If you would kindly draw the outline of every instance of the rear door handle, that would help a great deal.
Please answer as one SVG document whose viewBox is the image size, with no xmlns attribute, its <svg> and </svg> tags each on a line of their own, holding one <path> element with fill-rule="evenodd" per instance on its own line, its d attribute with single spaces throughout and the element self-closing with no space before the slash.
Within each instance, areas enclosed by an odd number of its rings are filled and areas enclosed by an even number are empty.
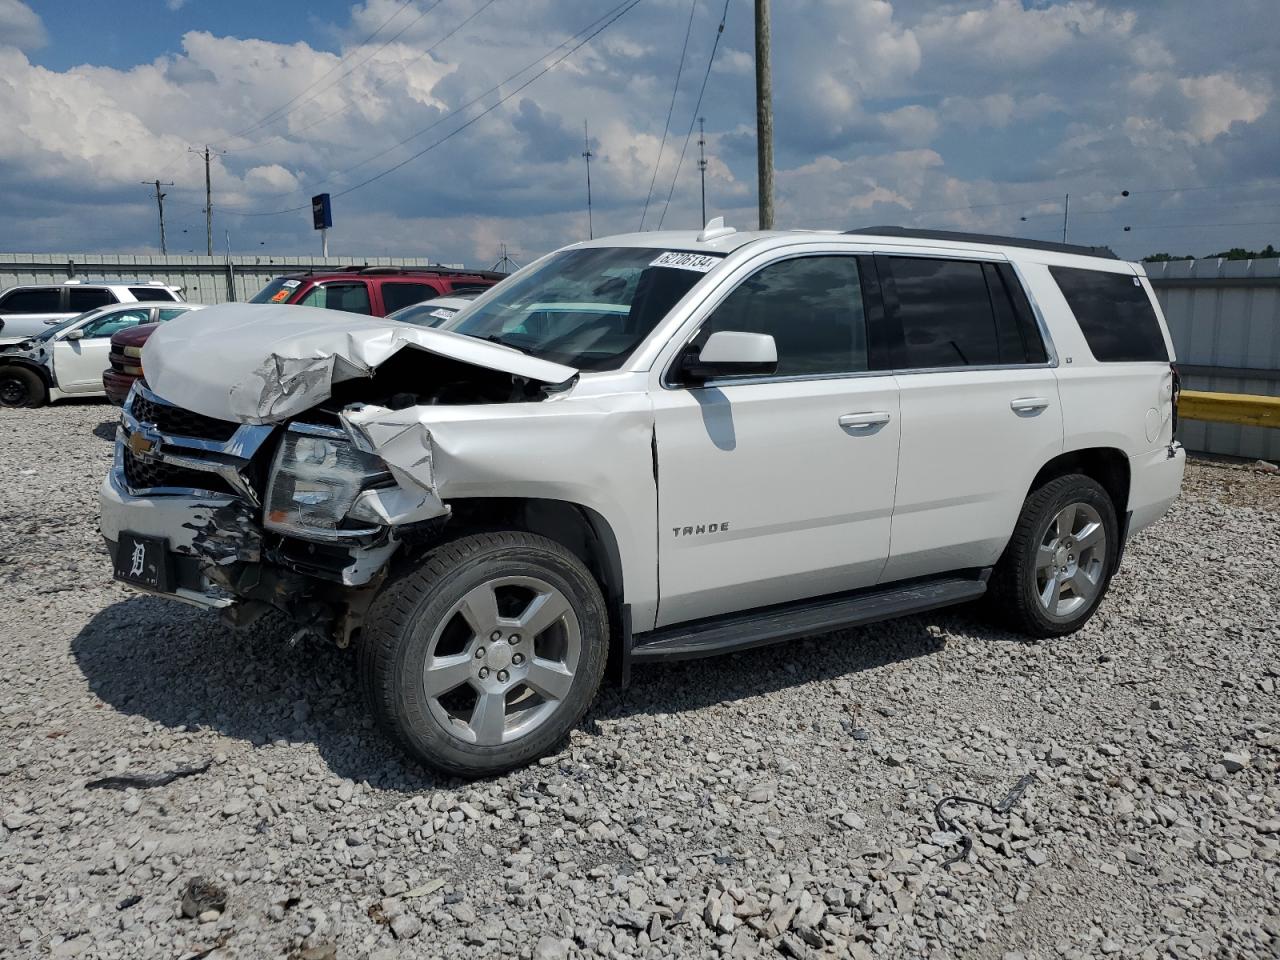
<svg viewBox="0 0 1280 960">
<path fill-rule="evenodd" d="M 838 418 L 839 425 L 844 428 L 866 428 L 886 424 L 890 419 L 890 413 L 885 411 L 853 413 L 843 415 Z"/>
<path fill-rule="evenodd" d="M 1050 403 L 1049 399 L 1042 397 L 1028 397 L 1024 398 L 1018 398 L 1011 401 L 1010 406 L 1012 410 L 1018 413 L 1026 413 L 1035 412 L 1047 408 Z"/>
</svg>

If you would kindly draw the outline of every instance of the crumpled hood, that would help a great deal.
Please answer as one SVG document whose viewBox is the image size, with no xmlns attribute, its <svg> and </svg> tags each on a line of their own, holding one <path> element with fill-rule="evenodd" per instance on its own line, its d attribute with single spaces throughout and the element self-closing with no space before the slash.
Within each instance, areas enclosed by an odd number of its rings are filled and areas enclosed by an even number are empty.
<svg viewBox="0 0 1280 960">
<path fill-rule="evenodd" d="M 282 304 L 225 304 L 190 313 L 179 322 L 163 324 L 146 342 L 142 360 L 149 388 L 169 402 L 212 418 L 259 424 L 282 421 L 328 399 L 333 383 L 368 376 L 401 349 L 416 349 L 546 384 L 561 384 L 578 374 L 576 369 L 529 356 L 507 347 L 459 334 L 350 313 Z"/>
</svg>

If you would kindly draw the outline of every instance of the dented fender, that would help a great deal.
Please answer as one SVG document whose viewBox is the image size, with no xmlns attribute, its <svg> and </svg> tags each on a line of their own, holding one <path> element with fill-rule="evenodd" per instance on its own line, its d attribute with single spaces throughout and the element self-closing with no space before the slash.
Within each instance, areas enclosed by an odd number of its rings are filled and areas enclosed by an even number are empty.
<svg viewBox="0 0 1280 960">
<path fill-rule="evenodd" d="M 362 520 L 376 514 L 392 525 L 444 516 L 449 510 L 448 502 L 471 498 L 522 498 L 561 501 L 592 509 L 610 525 L 619 548 L 626 598 L 639 625 L 656 610 L 656 485 L 652 457 L 653 413 L 647 395 L 637 392 L 576 396 L 576 392 L 539 402 L 445 406 L 418 406 L 397 410 L 371 405 L 356 405 L 341 412 L 341 422 L 358 447 L 383 459 L 396 481 L 396 487 L 364 492 L 357 502 L 363 506 Z"/>
</svg>

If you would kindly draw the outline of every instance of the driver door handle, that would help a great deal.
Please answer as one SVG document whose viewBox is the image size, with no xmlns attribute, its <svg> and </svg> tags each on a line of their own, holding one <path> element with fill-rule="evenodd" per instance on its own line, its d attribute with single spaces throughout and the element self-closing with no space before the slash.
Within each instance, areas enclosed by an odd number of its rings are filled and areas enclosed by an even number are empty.
<svg viewBox="0 0 1280 960">
<path fill-rule="evenodd" d="M 882 425 L 890 421 L 890 413 L 886 411 L 852 413 L 841 415 L 838 419 L 838 424 L 843 428 L 867 428 Z"/>
<path fill-rule="evenodd" d="M 1050 402 L 1047 398 L 1041 397 L 1028 397 L 1024 398 L 1018 398 L 1011 401 L 1010 406 L 1013 411 L 1020 413 L 1027 413 L 1039 411 L 1048 407 Z"/>
</svg>

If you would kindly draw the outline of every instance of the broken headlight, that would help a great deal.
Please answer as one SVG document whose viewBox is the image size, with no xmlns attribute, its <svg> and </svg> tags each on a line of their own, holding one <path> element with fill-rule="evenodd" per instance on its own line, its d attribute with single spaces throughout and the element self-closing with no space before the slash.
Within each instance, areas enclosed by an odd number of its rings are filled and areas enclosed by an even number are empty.
<svg viewBox="0 0 1280 960">
<path fill-rule="evenodd" d="M 376 457 L 358 450 L 342 430 L 307 424 L 293 424 L 286 433 L 275 458 L 267 490 L 265 526 L 275 531 L 307 537 L 335 537 L 372 531 L 344 529 L 340 526 L 361 490 L 388 477 L 385 465 Z"/>
</svg>

